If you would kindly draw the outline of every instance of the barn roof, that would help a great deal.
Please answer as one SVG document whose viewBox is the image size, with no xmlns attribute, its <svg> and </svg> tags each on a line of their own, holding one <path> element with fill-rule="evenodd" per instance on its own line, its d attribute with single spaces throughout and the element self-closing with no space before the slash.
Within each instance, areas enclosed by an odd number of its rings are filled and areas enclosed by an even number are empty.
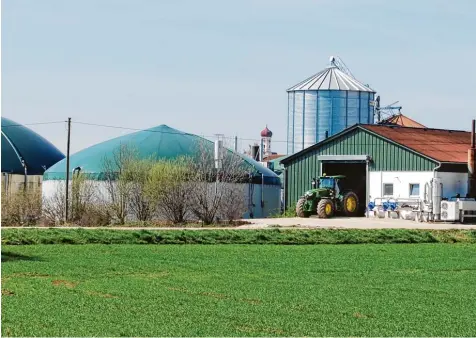
<svg viewBox="0 0 476 338">
<path fill-rule="evenodd" d="M 418 128 L 395 126 L 373 125 L 363 125 L 361 127 L 396 143 L 413 150 L 418 153 L 440 162 L 467 163 L 468 150 L 471 144 L 471 133 L 464 131 L 458 131 L 438 129 Z"/>
<path fill-rule="evenodd" d="M 379 125 L 357 124 L 314 145 L 283 159 L 280 163 L 287 163 L 317 148 L 326 143 L 339 138 L 356 129 L 360 129 L 378 136 L 392 143 L 408 149 L 420 155 L 441 163 L 466 163 L 469 149 L 471 144 L 471 132 L 462 131 L 424 128 L 404 127 L 396 125 Z"/>
</svg>

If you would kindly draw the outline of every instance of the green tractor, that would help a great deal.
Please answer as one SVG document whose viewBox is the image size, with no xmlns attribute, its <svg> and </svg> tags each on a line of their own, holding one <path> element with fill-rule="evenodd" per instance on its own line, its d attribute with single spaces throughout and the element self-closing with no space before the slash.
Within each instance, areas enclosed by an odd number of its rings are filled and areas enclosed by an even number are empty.
<svg viewBox="0 0 476 338">
<path fill-rule="evenodd" d="M 315 177 L 312 181 L 313 188 L 305 193 L 298 201 L 296 207 L 297 216 L 306 218 L 316 214 L 321 218 L 329 218 L 338 213 L 347 216 L 356 216 L 359 211 L 359 199 L 356 193 L 349 189 L 345 189 L 345 181 L 346 177 L 342 175 L 334 176 L 321 176 L 316 181 Z"/>
</svg>

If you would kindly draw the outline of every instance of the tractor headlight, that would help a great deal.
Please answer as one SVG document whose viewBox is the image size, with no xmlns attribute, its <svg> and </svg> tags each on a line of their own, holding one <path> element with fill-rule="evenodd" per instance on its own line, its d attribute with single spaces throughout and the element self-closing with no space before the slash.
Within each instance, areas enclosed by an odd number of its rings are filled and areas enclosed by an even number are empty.
<svg viewBox="0 0 476 338">
<path fill-rule="evenodd" d="M 306 198 L 308 199 L 312 198 L 313 194 L 312 192 L 306 192 L 305 195 Z"/>
</svg>

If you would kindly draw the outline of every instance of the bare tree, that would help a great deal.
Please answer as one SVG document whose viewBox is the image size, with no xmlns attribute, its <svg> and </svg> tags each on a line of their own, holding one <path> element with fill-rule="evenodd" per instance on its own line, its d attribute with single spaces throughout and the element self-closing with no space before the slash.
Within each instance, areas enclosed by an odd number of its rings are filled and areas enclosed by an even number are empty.
<svg viewBox="0 0 476 338">
<path fill-rule="evenodd" d="M 129 188 L 129 207 L 131 212 L 138 221 L 147 221 L 151 220 L 155 213 L 156 205 L 149 197 L 146 192 L 149 180 L 150 172 L 154 165 L 153 161 L 147 160 L 140 160 L 136 161 L 131 161 L 119 180 L 124 180 Z"/>
<path fill-rule="evenodd" d="M 128 215 L 132 193 L 131 192 L 130 178 L 128 170 L 134 161 L 137 161 L 137 155 L 134 149 L 127 145 L 121 144 L 118 148 L 114 150 L 111 157 L 105 156 L 103 163 L 103 173 L 105 182 L 108 201 L 108 207 L 113 216 L 120 225 L 124 224 Z"/>
<path fill-rule="evenodd" d="M 155 163 L 150 172 L 146 192 L 147 196 L 156 206 L 158 212 L 168 220 L 176 224 L 184 223 L 188 217 L 190 204 L 190 189 L 187 182 L 190 179 L 191 159 L 186 157 L 180 157 L 174 160 L 160 160 Z"/>
<path fill-rule="evenodd" d="M 1 215 L 2 225 L 11 226 L 33 225 L 37 223 L 41 216 L 41 191 L 35 190 L 21 191 L 10 194 L 2 193 L 1 208 Z"/>
<path fill-rule="evenodd" d="M 83 226 L 104 226 L 109 224 L 111 220 L 111 217 L 108 209 L 105 204 L 101 199 L 99 195 L 99 189 L 98 182 L 90 179 L 89 174 L 80 173 L 73 175 L 71 185 L 71 198 L 69 199 L 71 203 L 71 222 Z"/>
<path fill-rule="evenodd" d="M 96 181 L 90 180 L 87 174 L 74 174 L 70 183 L 71 189 L 69 189 L 70 194 L 69 198 L 70 218 L 67 222 L 83 226 L 90 226 L 88 225 L 101 226 L 108 225 L 111 220 L 109 212 L 104 203 L 99 197 L 99 189 Z M 63 223 L 65 216 L 65 186 L 66 182 L 62 181 L 52 181 L 55 185 L 53 192 L 43 197 L 42 213 L 44 223 L 48 225 Z"/>
<path fill-rule="evenodd" d="M 97 187 L 94 181 L 89 179 L 88 175 L 82 173 L 78 173 L 73 175 L 71 185 L 71 198 L 69 199 L 71 202 L 70 208 L 71 212 L 71 221 L 74 223 L 80 221 L 87 212 L 91 210 L 92 206 L 98 204 Z"/>
<path fill-rule="evenodd" d="M 47 197 L 43 197 L 42 204 L 42 209 L 43 217 L 44 221 L 48 224 L 55 224 L 62 223 L 65 218 L 65 205 L 66 207 L 65 198 L 65 181 L 53 181 L 50 183 L 55 184 L 55 188 L 52 194 Z"/>
<path fill-rule="evenodd" d="M 223 194 L 221 204 L 218 212 L 221 218 L 227 220 L 230 225 L 234 221 L 242 217 L 247 209 L 245 194 L 242 189 L 241 184 L 229 184 L 221 188 L 225 190 Z"/>
<path fill-rule="evenodd" d="M 220 214 L 225 210 L 229 210 L 234 207 L 234 203 L 238 200 L 238 194 L 243 193 L 237 191 L 235 184 L 247 181 L 248 175 L 245 161 L 237 154 L 227 150 L 224 155 L 221 169 L 215 169 L 214 150 L 207 141 L 202 141 L 197 146 L 197 155 L 191 166 L 192 179 L 191 196 L 191 209 L 194 215 L 198 218 L 205 224 L 212 224 Z M 237 207 L 238 212 L 243 210 L 240 203 Z"/>
</svg>

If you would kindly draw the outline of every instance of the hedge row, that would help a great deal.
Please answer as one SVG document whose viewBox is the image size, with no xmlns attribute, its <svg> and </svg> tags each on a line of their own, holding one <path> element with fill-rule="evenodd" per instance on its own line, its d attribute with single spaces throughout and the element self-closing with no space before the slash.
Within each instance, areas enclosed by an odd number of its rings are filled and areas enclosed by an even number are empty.
<svg viewBox="0 0 476 338">
<path fill-rule="evenodd" d="M 51 228 L 39 229 L 8 229 L 2 228 L 2 245 L 64 244 L 271 244 L 294 245 L 329 244 L 352 244 L 415 243 L 476 243 L 476 230 L 418 230 L 396 229 L 374 229 L 368 230 L 346 229 L 315 229 L 311 230 L 287 229 L 235 230 L 126 230 L 98 229 L 55 229 Z"/>
</svg>

